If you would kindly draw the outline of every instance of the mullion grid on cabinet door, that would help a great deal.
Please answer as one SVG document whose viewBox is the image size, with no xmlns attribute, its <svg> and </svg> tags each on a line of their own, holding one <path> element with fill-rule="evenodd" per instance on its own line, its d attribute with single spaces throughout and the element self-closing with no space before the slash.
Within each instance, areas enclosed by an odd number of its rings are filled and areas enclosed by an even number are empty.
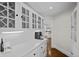
<svg viewBox="0 0 79 59">
<path fill-rule="evenodd" d="M 26 20 L 26 28 L 29 28 L 29 19 L 30 21 L 29 16 L 29 10 L 27 9 L 25 9 L 25 14 L 26 18 L 25 16 Z"/>
<path fill-rule="evenodd" d="M 37 17 L 35 13 L 35 28 L 37 28 Z"/>
<path fill-rule="evenodd" d="M 23 6 L 22 8 L 22 17 L 23 15 L 22 20 L 22 28 L 29 28 L 29 19 L 30 21 L 29 16 L 29 10 L 24 8 Z M 23 19 L 24 16 L 24 21 Z M 24 24 L 23 25 L 23 23 L 24 23 Z"/>
<path fill-rule="evenodd" d="M 7 2 L 0 2 L 0 28 L 7 28 L 7 6 Z M 4 5 L 5 3 L 6 5 Z"/>
<path fill-rule="evenodd" d="M 37 28 L 37 18 L 36 14 L 32 13 L 32 28 L 35 29 Z"/>
<path fill-rule="evenodd" d="M 34 13 L 32 13 L 32 28 L 34 29 L 35 28 L 34 23 Z"/>
<path fill-rule="evenodd" d="M 3 7 L 4 8 L 2 12 L 3 18 L 2 22 L 3 24 L 4 25 L 8 28 L 10 28 L 9 25 L 9 19 L 10 21 L 9 12 L 9 8 L 10 10 L 9 6 L 9 2 L 0 2 L 0 7 L 2 3 L 2 5 L 1 9 Z M 15 27 L 15 23 L 11 25 L 13 25 L 13 27 L 11 27 L 11 28 Z M 13 22 L 15 18 L 14 19 L 13 18 L 11 22 Z M 15 17 L 15 13 L 14 16 Z M 5 3 L 7 4 L 4 4 Z M 14 7 L 15 9 L 15 6 Z M 5 11 L 7 12 L 4 12 Z M 15 11 L 14 10 L 14 12 L 15 12 Z M 0 12 L 0 14 L 1 14 L 1 13 Z M 6 21 L 6 20 L 7 20 L 8 21 Z M 6 26 L 5 24 L 6 23 Z M 3 26 L 3 27 L 4 27 L 5 26 Z"/>
<path fill-rule="evenodd" d="M 38 17 L 38 29 L 41 29 L 41 17 Z"/>
</svg>

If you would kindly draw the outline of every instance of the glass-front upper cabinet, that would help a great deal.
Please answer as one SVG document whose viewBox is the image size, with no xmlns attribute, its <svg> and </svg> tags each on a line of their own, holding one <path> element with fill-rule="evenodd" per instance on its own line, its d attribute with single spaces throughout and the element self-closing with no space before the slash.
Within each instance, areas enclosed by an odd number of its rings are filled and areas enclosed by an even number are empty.
<svg viewBox="0 0 79 59">
<path fill-rule="evenodd" d="M 15 28 L 15 2 L 0 2 L 0 28 Z"/>
<path fill-rule="evenodd" d="M 44 29 L 44 19 L 42 19 L 42 29 Z"/>
<path fill-rule="evenodd" d="M 32 14 L 32 28 L 35 28 L 36 30 L 37 26 L 37 15 L 33 13 Z"/>
<path fill-rule="evenodd" d="M 41 29 L 41 24 L 42 26 L 41 21 L 41 17 L 38 17 L 38 29 Z"/>
<path fill-rule="evenodd" d="M 22 28 L 29 28 L 30 27 L 29 24 L 29 16 L 30 18 L 29 14 L 29 10 L 22 6 L 22 18 L 21 16 L 22 20 Z"/>
</svg>

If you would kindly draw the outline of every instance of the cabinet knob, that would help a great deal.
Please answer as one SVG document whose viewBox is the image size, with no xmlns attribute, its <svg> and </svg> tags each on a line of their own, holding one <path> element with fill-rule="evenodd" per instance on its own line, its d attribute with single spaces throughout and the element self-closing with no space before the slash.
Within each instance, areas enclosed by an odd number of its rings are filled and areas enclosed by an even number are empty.
<svg viewBox="0 0 79 59">
<path fill-rule="evenodd" d="M 23 18 L 23 16 L 20 17 Z"/>
<path fill-rule="evenodd" d="M 18 16 L 18 14 L 15 15 Z"/>
<path fill-rule="evenodd" d="M 35 56 L 37 54 L 34 53 L 33 55 Z"/>
<path fill-rule="evenodd" d="M 42 46 L 41 48 L 43 48 Z"/>
</svg>

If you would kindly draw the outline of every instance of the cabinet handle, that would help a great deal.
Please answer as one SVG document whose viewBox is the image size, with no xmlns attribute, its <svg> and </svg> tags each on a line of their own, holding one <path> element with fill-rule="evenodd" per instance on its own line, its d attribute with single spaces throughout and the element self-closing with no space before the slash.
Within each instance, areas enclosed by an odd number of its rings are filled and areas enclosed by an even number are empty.
<svg viewBox="0 0 79 59">
<path fill-rule="evenodd" d="M 20 17 L 23 18 L 23 16 Z"/>
<path fill-rule="evenodd" d="M 33 55 L 35 56 L 37 54 L 34 53 Z"/>
<path fill-rule="evenodd" d="M 15 15 L 18 16 L 18 14 Z"/>
<path fill-rule="evenodd" d="M 43 48 L 42 46 L 41 48 Z"/>
</svg>

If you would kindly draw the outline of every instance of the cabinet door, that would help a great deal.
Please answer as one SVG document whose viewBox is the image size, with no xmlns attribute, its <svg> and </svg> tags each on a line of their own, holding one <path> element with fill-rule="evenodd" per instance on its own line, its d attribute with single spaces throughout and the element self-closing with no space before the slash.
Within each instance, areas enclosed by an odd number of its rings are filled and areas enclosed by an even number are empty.
<svg viewBox="0 0 79 59">
<path fill-rule="evenodd" d="M 38 29 L 41 29 L 41 17 L 38 16 Z"/>
<path fill-rule="evenodd" d="M 38 48 L 38 55 L 39 57 L 43 57 L 47 56 L 47 44 L 45 40 Z"/>
<path fill-rule="evenodd" d="M 15 28 L 15 4 L 16 6 L 15 2 L 0 2 L 0 28 Z"/>
<path fill-rule="evenodd" d="M 21 6 L 21 16 L 22 24 L 22 28 L 30 28 L 30 11 L 24 3 L 22 3 Z"/>
<path fill-rule="evenodd" d="M 44 44 L 44 51 L 43 49 L 44 56 L 47 56 L 47 39 Z"/>
<path fill-rule="evenodd" d="M 42 44 L 37 48 L 38 52 L 38 56 L 40 57 L 44 57 L 43 52 L 43 45 Z"/>
<path fill-rule="evenodd" d="M 37 15 L 36 14 L 32 12 L 32 28 L 35 29 L 37 28 Z"/>
<path fill-rule="evenodd" d="M 24 56 L 25 57 L 38 57 L 37 49 L 36 49 L 34 50 L 33 50 L 29 53 Z"/>
</svg>

